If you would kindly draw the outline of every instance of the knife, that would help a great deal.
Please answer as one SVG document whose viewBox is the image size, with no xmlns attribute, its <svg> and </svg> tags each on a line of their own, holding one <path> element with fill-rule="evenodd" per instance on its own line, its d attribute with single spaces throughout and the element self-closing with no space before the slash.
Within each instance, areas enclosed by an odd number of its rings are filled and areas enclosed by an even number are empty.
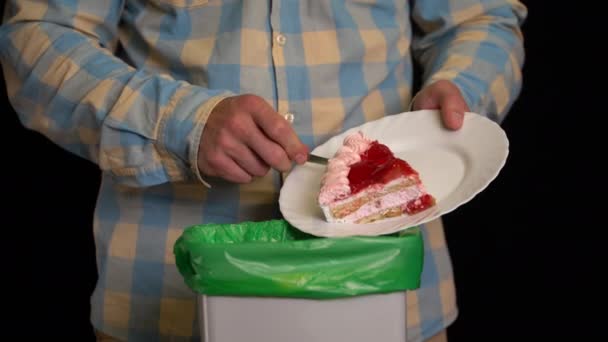
<svg viewBox="0 0 608 342">
<path fill-rule="evenodd" d="M 309 154 L 308 159 L 307 161 L 309 162 L 318 164 L 323 165 L 327 165 L 328 161 L 328 158 L 323 157 L 312 154 Z"/>
</svg>

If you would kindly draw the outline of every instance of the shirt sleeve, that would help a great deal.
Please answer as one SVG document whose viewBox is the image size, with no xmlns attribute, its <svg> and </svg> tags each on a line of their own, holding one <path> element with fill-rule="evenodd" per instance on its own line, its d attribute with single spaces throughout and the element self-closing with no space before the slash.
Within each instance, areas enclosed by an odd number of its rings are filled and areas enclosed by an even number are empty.
<svg viewBox="0 0 608 342">
<path fill-rule="evenodd" d="M 422 68 L 422 87 L 439 80 L 450 80 L 459 88 L 471 111 L 484 115 L 498 122 L 503 120 L 521 90 L 522 82 L 522 70 L 524 59 L 523 36 L 520 28 L 527 15 L 527 8 L 516 0 L 473 0 L 469 1 L 449 0 L 412 0 L 413 39 L 412 43 L 413 55 Z"/>
<path fill-rule="evenodd" d="M 93 162 L 124 186 L 143 187 L 188 180 L 198 180 L 208 186 L 199 173 L 197 165 L 198 144 L 208 115 L 216 104 L 231 93 L 227 91 L 205 89 L 167 76 L 136 69 L 113 55 L 117 42 L 117 30 L 123 4 L 122 0 L 43 1 L 27 0 L 7 1 L 3 25 L 0 29 L 0 56 L 10 102 L 25 127 L 39 132 L 67 150 Z"/>
</svg>

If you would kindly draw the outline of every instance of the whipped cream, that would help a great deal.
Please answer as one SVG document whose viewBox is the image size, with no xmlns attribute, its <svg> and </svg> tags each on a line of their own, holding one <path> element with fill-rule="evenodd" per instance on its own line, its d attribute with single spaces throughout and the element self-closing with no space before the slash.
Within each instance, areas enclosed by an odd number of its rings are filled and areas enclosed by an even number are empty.
<svg viewBox="0 0 608 342">
<path fill-rule="evenodd" d="M 364 135 L 361 131 L 357 131 L 346 136 L 343 143 L 334 156 L 328 160 L 327 171 L 321 179 L 321 187 L 319 195 L 319 204 L 326 205 L 334 201 L 342 199 L 351 194 L 348 177 L 350 166 L 361 160 L 361 154 L 367 151 L 373 141 Z"/>
</svg>

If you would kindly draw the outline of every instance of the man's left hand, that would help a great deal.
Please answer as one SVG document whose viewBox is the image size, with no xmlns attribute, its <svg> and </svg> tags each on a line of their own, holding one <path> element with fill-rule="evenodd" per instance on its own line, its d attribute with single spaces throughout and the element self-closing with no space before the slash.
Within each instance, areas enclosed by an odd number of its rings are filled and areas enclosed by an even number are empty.
<svg viewBox="0 0 608 342">
<path fill-rule="evenodd" d="M 413 110 L 431 109 L 440 109 L 443 125 L 449 129 L 453 130 L 457 130 L 461 128 L 463 123 L 464 112 L 470 111 L 462 95 L 457 87 L 452 82 L 445 80 L 439 80 L 425 87 L 417 94 L 412 107 Z"/>
</svg>

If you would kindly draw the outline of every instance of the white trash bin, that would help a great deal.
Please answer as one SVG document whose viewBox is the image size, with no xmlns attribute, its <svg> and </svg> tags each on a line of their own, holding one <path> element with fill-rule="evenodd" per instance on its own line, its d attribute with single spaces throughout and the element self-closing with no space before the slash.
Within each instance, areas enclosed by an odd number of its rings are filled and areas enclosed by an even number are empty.
<svg viewBox="0 0 608 342">
<path fill-rule="evenodd" d="M 418 288 L 422 271 L 424 246 L 421 231 L 413 228 L 394 236 L 330 238 L 301 238 L 284 219 L 260 222 L 246 222 L 235 224 L 207 224 L 187 227 L 174 245 L 176 265 L 186 284 L 197 293 L 201 339 L 206 342 L 370 342 L 406 342 L 406 291 Z"/>
<path fill-rule="evenodd" d="M 199 312 L 202 342 L 330 342 L 402 342 L 406 341 L 406 292 L 394 292 L 386 294 L 375 294 L 335 299 L 325 299 L 321 300 L 296 298 L 213 296 L 199 296 Z"/>
</svg>

